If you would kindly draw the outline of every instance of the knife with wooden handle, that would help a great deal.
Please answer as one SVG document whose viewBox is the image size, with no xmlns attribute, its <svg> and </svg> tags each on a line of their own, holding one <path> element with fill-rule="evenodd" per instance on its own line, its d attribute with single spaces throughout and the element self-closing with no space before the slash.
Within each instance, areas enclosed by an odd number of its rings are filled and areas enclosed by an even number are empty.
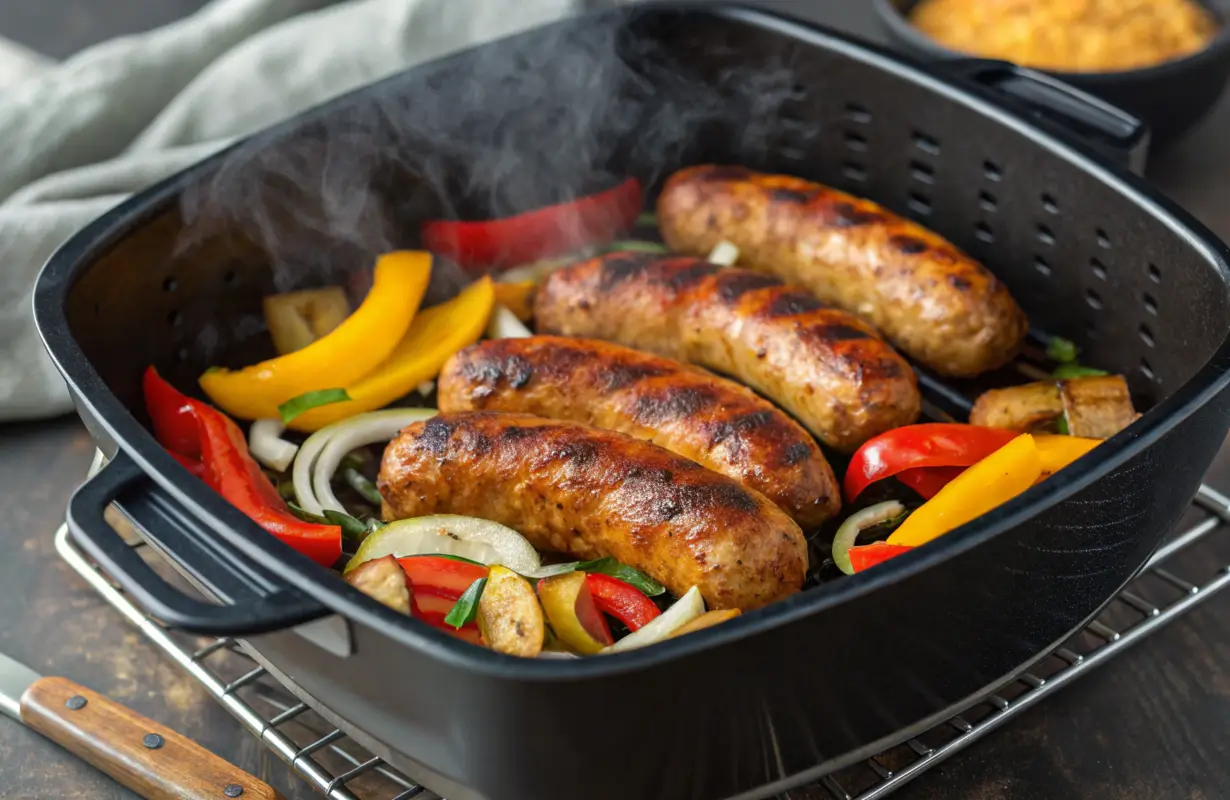
<svg viewBox="0 0 1230 800">
<path fill-rule="evenodd" d="M 270 786 L 210 752 L 189 739 L 97 693 L 64 678 L 42 676 L 0 652 L 0 712 L 27 725 L 143 797 L 153 800 L 216 800 L 235 797 L 244 800 L 281 800 L 281 796 Z"/>
</svg>

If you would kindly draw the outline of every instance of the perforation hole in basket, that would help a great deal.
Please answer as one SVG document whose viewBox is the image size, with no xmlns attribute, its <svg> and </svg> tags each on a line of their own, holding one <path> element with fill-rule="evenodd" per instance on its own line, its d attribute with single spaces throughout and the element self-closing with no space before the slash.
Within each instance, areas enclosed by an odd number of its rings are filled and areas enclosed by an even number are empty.
<svg viewBox="0 0 1230 800">
<path fill-rule="evenodd" d="M 848 149 L 857 152 L 865 152 L 868 148 L 868 139 L 858 132 L 846 130 L 844 134 L 845 144 Z"/>
<path fill-rule="evenodd" d="M 986 191 L 982 191 L 979 195 L 979 206 L 981 210 L 990 213 L 995 213 L 998 208 L 998 201 L 995 195 Z"/>
<path fill-rule="evenodd" d="M 1143 323 L 1139 327 L 1139 334 L 1142 340 L 1147 347 L 1151 348 L 1155 346 L 1155 337 L 1150 327 L 1147 324 Z"/>
<path fill-rule="evenodd" d="M 1109 236 L 1104 229 L 1098 228 L 1095 232 L 1096 239 L 1099 246 L 1105 249 L 1111 248 L 1112 244 Z"/>
<path fill-rule="evenodd" d="M 856 162 L 848 161 L 843 164 L 842 171 L 844 176 L 853 181 L 862 182 L 866 180 L 868 176 L 868 171 L 864 166 Z"/>
<path fill-rule="evenodd" d="M 237 273 L 233 270 L 228 270 L 223 276 L 223 283 L 227 286 L 233 286 L 237 281 Z"/>
<path fill-rule="evenodd" d="M 93 307 L 93 311 L 95 316 L 101 316 L 101 307 L 100 303 L 96 302 Z"/>
<path fill-rule="evenodd" d="M 172 277 L 167 277 L 162 284 L 163 291 L 169 293 L 175 292 L 178 288 L 178 282 L 176 278 Z"/>
<path fill-rule="evenodd" d="M 1157 376 L 1151 365 L 1147 359 L 1142 358 L 1140 364 L 1140 371 L 1145 378 L 1151 381 L 1157 381 Z"/>
<path fill-rule="evenodd" d="M 777 153 L 784 158 L 794 161 L 801 161 L 806 160 L 809 156 L 808 152 L 803 148 L 786 145 L 779 145 L 777 149 Z"/>
<path fill-rule="evenodd" d="M 941 151 L 940 143 L 935 137 L 920 131 L 913 131 L 912 138 L 915 147 L 928 155 L 935 156 L 939 155 Z"/>
<path fill-rule="evenodd" d="M 1099 294 L 1094 289 L 1086 289 L 1085 296 L 1087 304 L 1095 310 L 1101 310 L 1103 307 L 1103 303 Z"/>
<path fill-rule="evenodd" d="M 1155 264 L 1149 263 L 1147 268 L 1147 272 L 1149 277 L 1152 282 L 1161 284 L 1161 273 L 1159 268 Z"/>
<path fill-rule="evenodd" d="M 1143 304 L 1146 312 L 1155 316 L 1158 314 L 1158 304 L 1155 298 L 1150 293 L 1145 293 L 1143 296 Z"/>
<path fill-rule="evenodd" d="M 1107 276 L 1107 268 L 1097 257 L 1091 259 L 1090 263 L 1091 269 L 1095 277 L 1102 280 L 1106 280 Z"/>
<path fill-rule="evenodd" d="M 1047 226 L 1042 224 L 1039 224 L 1036 229 L 1036 234 L 1039 241 L 1046 245 L 1054 245 L 1056 241 L 1055 233 Z"/>
<path fill-rule="evenodd" d="M 932 207 L 930 199 L 921 193 L 915 192 L 911 192 L 908 197 L 907 205 L 909 209 L 917 214 L 924 216 L 930 215 L 932 211 Z"/>
<path fill-rule="evenodd" d="M 189 352 L 187 347 L 179 347 L 174 354 L 175 359 L 177 363 L 186 363 L 189 357 Z"/>
<path fill-rule="evenodd" d="M 933 167 L 925 163 L 918 161 L 910 161 L 910 168 L 911 175 L 914 180 L 924 184 L 931 185 L 935 183 L 935 172 Z"/>
<path fill-rule="evenodd" d="M 857 103 L 848 103 L 845 108 L 844 115 L 846 119 L 859 124 L 869 124 L 873 118 L 872 114 L 869 109 L 862 105 Z"/>
<path fill-rule="evenodd" d="M 1060 214 L 1060 209 L 1058 203 L 1053 196 L 1048 193 L 1043 193 L 1041 196 L 1041 201 L 1044 211 L 1050 214 Z"/>
<path fill-rule="evenodd" d="M 987 243 L 993 243 L 995 240 L 994 232 L 990 225 L 984 221 L 977 222 L 975 230 L 975 235 L 978 240 Z"/>
<path fill-rule="evenodd" d="M 1048 261 L 1041 256 L 1034 256 L 1034 269 L 1040 274 L 1046 277 L 1050 277 L 1052 274 L 1052 269 Z"/>
<path fill-rule="evenodd" d="M 178 310 L 172 310 L 167 316 L 167 320 L 170 325 L 177 327 L 182 324 L 183 318 L 182 313 Z"/>
<path fill-rule="evenodd" d="M 998 182 L 1003 179 L 1003 172 L 1001 167 L 996 163 L 990 160 L 983 161 L 983 169 L 984 175 L 989 181 Z"/>
</svg>

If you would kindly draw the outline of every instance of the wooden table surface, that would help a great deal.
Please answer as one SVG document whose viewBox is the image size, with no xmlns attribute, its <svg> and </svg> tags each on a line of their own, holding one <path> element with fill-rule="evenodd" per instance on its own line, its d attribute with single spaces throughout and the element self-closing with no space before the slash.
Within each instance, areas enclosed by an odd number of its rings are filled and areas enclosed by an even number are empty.
<svg viewBox="0 0 1230 800">
<path fill-rule="evenodd" d="M 1215 598 L 899 791 L 901 800 L 1075 798 L 1134 800 L 1181 798 L 1208 800 L 1230 797 L 1230 595 Z M 271 783 L 291 799 L 317 796 L 207 695 L 85 586 L 54 552 L 52 540 L 70 491 L 83 479 L 93 448 L 82 426 L 73 418 L 46 423 L 0 426 L 0 519 L 6 520 L 7 557 L 1 560 L 0 649 L 42 672 L 67 675 L 173 727 Z M 1153 160 L 1150 177 L 1224 237 L 1230 234 L 1230 96 L 1210 120 L 1179 147 Z M 114 800 L 133 796 L 30 732 L 0 716 L 0 797 Z M 91 2 L 20 3 L 0 0 L 0 33 L 23 40 L 10 26 L 10 8 L 35 19 L 30 44 L 54 43 L 79 34 L 77 26 L 56 40 L 53 9 L 63 6 L 80 15 L 98 14 Z M 863 0 L 831 0 L 823 6 L 786 0 L 776 4 L 802 14 L 811 12 L 859 32 L 875 35 Z M 1223 452 L 1209 479 L 1215 487 L 1230 491 L 1230 447 Z M 148 9 L 167 5 L 160 0 L 126 0 L 125 7 Z M 146 27 L 147 16 L 133 17 L 122 30 Z M 110 18 L 108 32 L 122 23 Z"/>
</svg>

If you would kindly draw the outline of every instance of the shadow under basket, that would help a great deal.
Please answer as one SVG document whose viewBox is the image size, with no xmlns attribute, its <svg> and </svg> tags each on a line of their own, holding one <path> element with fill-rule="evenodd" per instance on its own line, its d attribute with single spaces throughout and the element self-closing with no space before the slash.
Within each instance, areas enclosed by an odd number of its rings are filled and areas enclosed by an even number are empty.
<svg viewBox="0 0 1230 800">
<path fill-rule="evenodd" d="M 74 539 L 155 619 L 182 630 L 244 638 L 246 651 L 373 752 L 452 800 L 476 798 L 715 798 L 772 792 L 861 758 L 952 715 L 1081 628 L 1141 568 L 1188 504 L 1227 431 L 1230 281 L 1225 246 L 1124 167 L 1139 167 L 1144 137 L 1136 120 L 1066 86 L 1026 71 L 984 62 L 947 78 L 841 36 L 756 10 L 662 5 L 607 11 L 554 24 L 413 69 L 299 116 L 157 185 L 92 223 L 55 255 L 37 281 L 35 304 L 39 329 L 109 465 L 73 496 L 68 515 Z M 244 363 L 267 354 L 259 303 L 267 292 L 331 283 L 353 287 L 379 251 L 416 247 L 419 222 L 442 215 L 475 218 L 504 215 L 639 177 L 653 194 L 672 170 L 705 161 L 795 174 L 868 197 L 941 233 L 989 265 L 1029 313 L 1036 328 L 1077 341 L 1087 362 L 1126 375 L 1145 416 L 1073 466 L 985 516 L 876 570 L 816 587 L 720 626 L 640 651 L 586 660 L 518 660 L 464 644 L 385 608 L 273 539 L 179 466 L 151 437 L 142 406 L 139 377 L 149 363 L 186 391 L 208 365 Z M 103 510 L 115 502 L 144 538 L 217 602 L 204 603 L 159 578 L 103 521 Z M 929 401 L 959 416 L 972 389 L 923 378 Z M 429 290 L 429 303 L 456 290 L 459 278 L 442 270 Z"/>
</svg>

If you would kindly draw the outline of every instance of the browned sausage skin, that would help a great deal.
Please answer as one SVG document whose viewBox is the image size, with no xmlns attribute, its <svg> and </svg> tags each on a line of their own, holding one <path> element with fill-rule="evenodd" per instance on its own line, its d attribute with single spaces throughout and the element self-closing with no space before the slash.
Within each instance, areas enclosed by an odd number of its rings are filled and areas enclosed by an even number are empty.
<svg viewBox="0 0 1230 800">
<path fill-rule="evenodd" d="M 710 608 L 755 609 L 799 591 L 807 569 L 806 541 L 800 529 L 786 514 L 761 495 L 690 460 L 621 433 L 527 415 L 486 412 L 445 413 L 409 426 L 385 449 L 379 479 L 386 520 L 445 513 L 481 516 L 515 528 L 537 548 L 583 559 L 610 556 L 648 573 L 678 596 L 696 585 Z"/>
<path fill-rule="evenodd" d="M 724 239 L 740 248 L 739 266 L 776 275 L 811 290 L 819 299 L 865 317 L 905 353 L 945 376 L 969 377 L 1002 366 L 1014 356 L 1027 331 L 1028 321 L 1007 290 L 989 270 L 938 235 L 871 202 L 795 177 L 757 173 L 741 167 L 704 165 L 678 171 L 667 182 L 656 205 L 662 236 L 672 251 L 703 256 Z"/>
<path fill-rule="evenodd" d="M 723 269 L 700 259 L 617 252 L 571 266 L 551 274 L 537 293 L 534 316 L 540 332 L 608 340 L 724 373 L 777 402 L 825 444 L 848 453 L 873 436 L 916 420 L 921 403 L 914 374 L 908 363 L 856 316 L 823 306 L 814 296 L 772 277 L 740 269 Z"/>
<path fill-rule="evenodd" d="M 523 413 L 590 424 L 645 439 L 734 479 L 768 497 L 805 529 L 816 527 L 839 511 L 840 493 L 833 472 L 812 437 L 793 419 L 745 387 L 688 365 L 607 342 L 552 336 L 489 340 L 457 352 L 444 366 L 438 380 L 438 405 L 441 411 L 487 410 Z"/>
</svg>

